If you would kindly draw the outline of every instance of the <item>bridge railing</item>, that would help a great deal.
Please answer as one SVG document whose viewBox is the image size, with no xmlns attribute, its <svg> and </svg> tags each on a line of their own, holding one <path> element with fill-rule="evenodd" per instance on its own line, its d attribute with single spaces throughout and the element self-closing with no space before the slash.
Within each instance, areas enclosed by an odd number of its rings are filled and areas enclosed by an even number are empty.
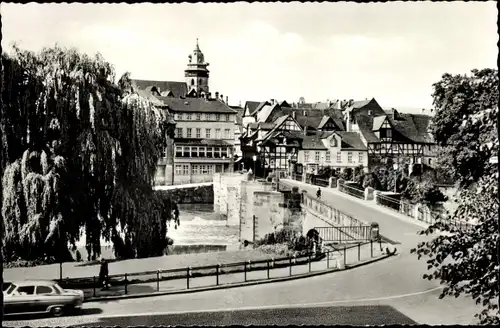
<svg viewBox="0 0 500 328">
<path fill-rule="evenodd" d="M 345 183 L 338 185 L 338 190 L 349 195 L 357 198 L 364 199 L 364 190 L 356 188 L 352 186 L 350 186 Z"/>
<path fill-rule="evenodd" d="M 331 221 L 332 225 L 345 226 L 369 226 L 369 224 L 363 221 L 359 220 L 355 218 L 351 215 L 337 209 L 324 202 L 320 199 L 305 193 L 303 199 L 303 205 L 308 208 L 312 209 L 318 213 L 322 214 L 325 219 Z"/>
<path fill-rule="evenodd" d="M 347 243 L 368 242 L 372 240 L 371 227 L 366 225 L 364 226 L 346 226 L 324 227 L 315 227 L 314 229 L 318 231 L 320 237 L 322 238 L 324 242 L 333 243 L 340 243 L 338 244 Z"/>
</svg>

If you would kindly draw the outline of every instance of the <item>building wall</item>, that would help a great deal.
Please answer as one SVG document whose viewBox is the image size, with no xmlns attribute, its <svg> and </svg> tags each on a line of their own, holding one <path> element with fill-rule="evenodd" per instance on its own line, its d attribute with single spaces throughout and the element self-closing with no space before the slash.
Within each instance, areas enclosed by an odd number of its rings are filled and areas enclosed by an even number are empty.
<svg viewBox="0 0 500 328">
<path fill-rule="evenodd" d="M 319 167 L 324 166 L 329 166 L 335 168 L 345 168 L 349 167 L 354 168 L 362 164 L 366 169 L 368 166 L 368 154 L 366 150 L 342 150 L 338 148 L 331 147 L 328 151 L 330 152 L 330 159 L 331 160 L 327 161 L 327 150 L 299 150 L 298 155 L 298 163 L 302 164 L 305 166 L 308 164 L 318 164 Z M 309 154 L 307 162 L 305 159 L 305 152 L 308 151 Z M 337 159 L 337 152 L 340 152 L 340 163 Z M 352 160 L 353 161 L 349 162 L 349 151 L 352 155 Z M 316 152 L 319 152 L 319 160 L 316 160 Z M 360 158 L 360 153 L 362 154 L 362 158 Z"/>
<path fill-rule="evenodd" d="M 236 127 L 235 120 L 235 114 L 220 114 L 220 120 L 217 120 L 217 113 L 209 113 L 211 118 L 206 118 L 206 113 L 201 113 L 198 121 L 197 113 L 189 113 L 175 112 L 176 130 L 176 138 L 188 138 L 187 129 L 191 127 L 191 138 L 213 139 L 220 139 L 225 141 L 232 145 L 235 143 L 234 136 L 234 131 Z M 201 129 L 199 138 L 197 138 L 196 133 L 197 128 Z M 220 129 L 221 136 L 217 138 L 216 129 Z M 229 136 L 225 136 L 225 130 L 229 130 Z M 207 129 L 210 130 L 210 137 L 207 137 Z M 182 129 L 182 135 L 180 135 L 178 129 Z M 188 114 L 190 114 L 191 119 L 188 121 Z M 226 115 L 228 115 L 229 120 L 226 122 Z"/>
<path fill-rule="evenodd" d="M 208 186 L 203 186 L 184 188 L 180 188 L 165 190 L 157 190 L 154 192 L 168 199 L 172 199 L 174 201 L 178 204 L 214 204 L 214 190 L 212 185 Z"/>
</svg>

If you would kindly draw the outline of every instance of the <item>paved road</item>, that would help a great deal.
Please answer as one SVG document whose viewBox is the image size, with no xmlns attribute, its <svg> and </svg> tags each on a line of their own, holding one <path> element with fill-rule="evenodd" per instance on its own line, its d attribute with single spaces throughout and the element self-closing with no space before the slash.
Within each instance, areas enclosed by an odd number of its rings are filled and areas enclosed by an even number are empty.
<svg viewBox="0 0 500 328">
<path fill-rule="evenodd" d="M 5 326 L 21 326 L 114 325 L 140 325 L 175 324 L 176 320 L 187 318 L 184 314 L 189 312 L 193 316 L 199 318 L 201 324 L 208 323 L 215 318 L 223 323 L 238 324 L 254 324 L 257 318 L 269 318 L 269 312 L 241 312 L 245 310 L 260 311 L 273 309 L 323 307 L 328 306 L 334 309 L 323 309 L 325 314 L 312 323 L 307 321 L 312 317 L 311 313 L 324 313 L 319 310 L 293 310 L 289 312 L 278 312 L 289 317 L 288 321 L 281 319 L 278 323 L 303 324 L 313 324 L 319 322 L 330 324 L 334 321 L 341 323 L 352 320 L 354 324 L 378 324 L 382 319 L 386 325 L 407 317 L 420 324 L 457 324 L 466 325 L 475 323 L 474 314 L 479 311 L 471 299 L 463 297 L 439 300 L 440 287 L 437 281 L 422 280 L 422 275 L 426 270 L 426 261 L 418 261 L 416 256 L 408 252 L 422 237 L 415 233 L 422 228 L 404 219 L 391 217 L 375 208 L 363 207 L 360 203 L 345 197 L 328 192 L 325 187 L 322 199 L 364 220 L 379 222 L 382 234 L 402 244 L 397 245 L 400 255 L 383 261 L 354 269 L 315 277 L 278 283 L 186 294 L 85 304 L 84 316 L 53 319 L 36 318 L 29 320 L 5 322 Z M 378 311 L 388 311 L 392 313 L 380 317 L 376 310 L 370 310 L 365 317 L 361 312 L 367 309 L 359 306 L 377 306 Z M 311 193 L 317 189 L 313 186 L 301 187 Z M 223 314 L 202 314 L 210 312 L 224 311 Z"/>
</svg>

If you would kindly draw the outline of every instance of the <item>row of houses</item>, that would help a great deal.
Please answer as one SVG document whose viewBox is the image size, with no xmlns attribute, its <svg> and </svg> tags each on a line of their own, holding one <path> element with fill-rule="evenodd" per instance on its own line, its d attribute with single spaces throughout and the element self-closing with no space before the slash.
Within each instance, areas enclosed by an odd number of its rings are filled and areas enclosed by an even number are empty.
<svg viewBox="0 0 500 328">
<path fill-rule="evenodd" d="M 401 113 L 394 109 L 387 111 L 382 109 L 375 99 L 360 101 L 338 101 L 322 108 L 294 107 L 285 102 L 267 101 L 259 103 L 255 102 L 247 102 L 243 110 L 241 144 L 242 162 L 248 167 L 255 167 L 257 175 L 267 175 L 269 171 L 282 171 L 286 174 L 297 173 L 317 173 L 320 167 L 328 166 L 337 169 L 352 168 L 362 165 L 366 171 L 389 160 L 398 165 L 411 171 L 415 165 L 422 164 L 433 166 L 436 155 L 436 145 L 429 130 L 430 116 L 422 114 L 411 114 Z"/>
<path fill-rule="evenodd" d="M 403 114 L 394 109 L 387 111 L 383 110 L 375 99 L 361 101 L 345 100 L 334 100 L 323 103 L 307 104 L 302 97 L 297 103 L 279 102 L 273 99 L 266 101 L 247 101 L 243 107 L 228 105 L 228 98 L 217 92 L 213 94 L 209 88 L 209 66 L 197 43 L 185 70 L 185 81 L 172 81 L 132 80 L 132 91 L 151 100 L 157 106 L 164 109 L 168 118 L 169 132 L 166 137 L 168 145 L 164 156 L 158 163 L 155 184 L 162 185 L 193 183 L 211 181 L 213 173 L 247 169 L 252 169 L 259 176 L 265 176 L 272 171 L 288 175 L 295 173 L 317 173 L 320 167 L 344 168 L 362 165 L 367 170 L 381 162 L 391 159 L 399 164 L 412 168 L 414 164 L 424 163 L 432 166 L 435 155 L 435 144 L 429 131 L 430 116 L 421 114 Z"/>
</svg>

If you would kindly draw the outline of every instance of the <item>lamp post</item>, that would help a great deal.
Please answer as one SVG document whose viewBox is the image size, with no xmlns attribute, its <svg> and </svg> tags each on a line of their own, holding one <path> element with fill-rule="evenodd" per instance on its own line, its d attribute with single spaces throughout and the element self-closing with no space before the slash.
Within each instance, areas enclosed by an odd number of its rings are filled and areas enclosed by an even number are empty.
<svg viewBox="0 0 500 328">
<path fill-rule="evenodd" d="M 395 182 L 394 189 L 394 193 L 397 193 L 397 176 L 398 164 L 396 163 L 394 163 L 393 166 L 395 178 L 394 184 Z"/>
<path fill-rule="evenodd" d="M 252 157 L 254 169 L 254 180 L 256 176 L 256 163 L 257 157 L 258 156 L 254 155 Z"/>
</svg>

